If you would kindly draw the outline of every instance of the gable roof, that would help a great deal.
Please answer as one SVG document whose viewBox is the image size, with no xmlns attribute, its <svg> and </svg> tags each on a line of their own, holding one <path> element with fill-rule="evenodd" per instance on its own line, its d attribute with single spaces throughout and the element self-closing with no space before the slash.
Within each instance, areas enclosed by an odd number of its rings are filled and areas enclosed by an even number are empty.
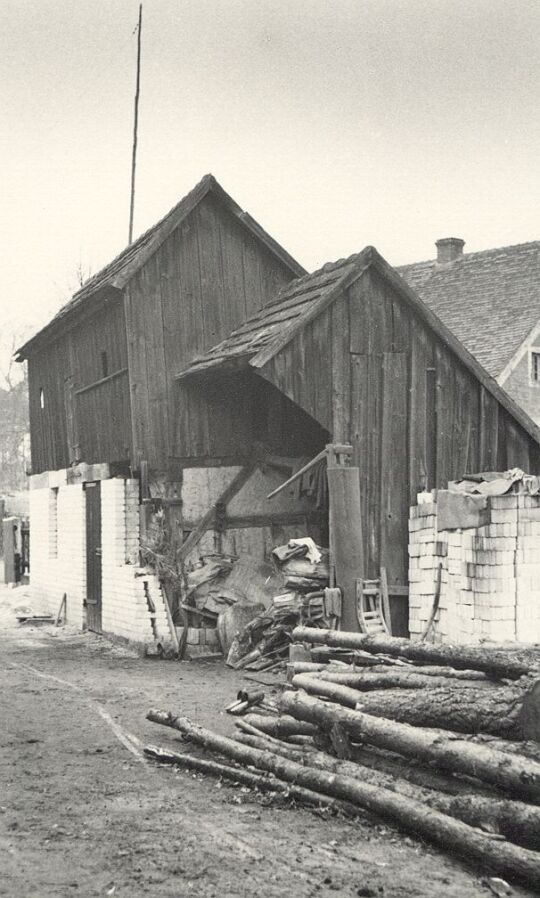
<svg viewBox="0 0 540 898">
<path fill-rule="evenodd" d="M 326 265 L 314 273 L 295 280 L 281 289 L 276 299 L 251 317 L 224 340 L 194 360 L 186 370 L 177 375 L 177 379 L 218 367 L 233 369 L 247 364 L 256 365 L 258 357 L 266 350 L 275 353 L 277 344 L 305 326 L 311 318 L 316 317 L 334 296 L 342 291 L 349 277 L 358 278 L 361 254 Z"/>
<path fill-rule="evenodd" d="M 176 375 L 177 380 L 214 371 L 247 367 L 260 369 L 283 349 L 310 321 L 314 319 L 370 267 L 375 268 L 414 309 L 432 330 L 536 442 L 540 445 L 540 429 L 520 406 L 512 399 L 447 326 L 396 271 L 380 255 L 374 247 L 368 246 L 359 253 L 327 265 L 315 272 L 296 279 L 282 289 L 275 300 L 234 330 L 229 337 L 198 357 L 183 371 Z"/>
<path fill-rule="evenodd" d="M 157 250 L 168 237 L 209 193 L 220 200 L 230 214 L 234 216 L 239 222 L 295 275 L 305 274 L 305 269 L 276 242 L 248 213 L 244 211 L 219 184 L 213 175 L 207 174 L 188 194 L 161 219 L 126 248 L 107 265 L 87 281 L 82 286 L 48 323 L 21 347 L 17 350 L 17 359 L 21 361 L 26 358 L 36 341 L 44 338 L 77 309 L 105 288 L 122 290 L 129 281 Z"/>
<path fill-rule="evenodd" d="M 435 260 L 402 266 L 396 269 L 421 298 L 438 316 L 493 377 L 498 377 L 530 332 L 540 321 L 540 240 L 519 245 L 466 254 L 451 262 L 439 264 Z"/>
</svg>

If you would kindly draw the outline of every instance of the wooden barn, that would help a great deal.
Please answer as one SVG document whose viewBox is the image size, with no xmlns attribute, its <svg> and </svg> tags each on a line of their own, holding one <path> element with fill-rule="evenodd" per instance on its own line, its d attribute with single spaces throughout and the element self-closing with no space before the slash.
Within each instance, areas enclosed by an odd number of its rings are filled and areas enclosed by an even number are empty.
<svg viewBox="0 0 540 898">
<path fill-rule="evenodd" d="M 19 358 L 28 360 L 32 451 L 31 505 L 31 583 L 55 606 L 65 594 L 69 620 L 144 642 L 171 626 L 158 582 L 140 566 L 140 504 L 143 537 L 150 509 L 165 509 L 171 537 L 183 554 L 217 551 L 263 559 L 277 542 L 307 534 L 326 545 L 333 538 L 351 575 L 377 578 L 382 565 L 388 574 L 394 634 L 407 633 L 407 513 L 419 490 L 443 485 L 466 472 L 515 466 L 540 474 L 540 431 L 372 247 L 309 275 L 208 176 L 161 221 L 88 282 L 44 329 L 20 349 Z M 301 482 L 268 501 L 267 495 L 329 444 L 353 448 L 350 468 L 359 471 L 359 491 L 344 498 L 348 519 L 331 519 L 333 494 Z"/>
<path fill-rule="evenodd" d="M 305 515 L 312 507 L 294 497 L 281 499 L 269 520 L 261 499 L 295 463 L 319 445 L 322 428 L 265 381 L 244 385 L 222 379 L 219 391 L 204 391 L 175 382 L 175 374 L 274 299 L 281 287 L 305 271 L 210 176 L 206 176 L 172 211 L 83 286 L 53 320 L 19 350 L 18 359 L 28 361 L 32 463 L 30 486 L 32 530 L 32 586 L 47 596 L 55 610 L 65 593 L 69 620 L 100 630 L 119 632 L 131 638 L 141 636 L 129 608 L 131 588 L 122 564 L 135 573 L 139 535 L 138 500 L 156 497 L 169 504 L 178 543 L 225 490 L 234 502 L 234 520 L 228 522 L 233 550 L 265 553 L 274 541 L 305 530 Z M 261 472 L 262 461 L 273 449 L 282 456 L 271 472 Z M 136 594 L 144 609 L 146 597 Z"/>
<path fill-rule="evenodd" d="M 394 634 L 406 633 L 406 604 L 408 560 L 408 512 L 419 491 L 440 487 L 468 472 L 519 467 L 529 472 L 540 473 L 540 431 L 532 421 L 374 249 L 369 246 L 360 253 L 291 282 L 276 300 L 177 375 L 181 383 L 192 382 L 202 394 L 213 392 L 225 376 L 235 376 L 241 384 L 265 380 L 320 425 L 328 442 L 352 445 L 352 461 L 360 473 L 360 522 L 363 540 L 362 576 L 376 578 L 384 565 L 389 580 Z"/>
</svg>

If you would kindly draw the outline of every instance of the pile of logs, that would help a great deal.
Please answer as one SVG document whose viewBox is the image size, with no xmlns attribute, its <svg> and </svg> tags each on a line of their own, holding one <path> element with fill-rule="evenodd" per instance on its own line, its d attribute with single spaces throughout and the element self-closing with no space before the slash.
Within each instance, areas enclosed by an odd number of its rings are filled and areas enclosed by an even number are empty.
<svg viewBox="0 0 540 898">
<path fill-rule="evenodd" d="M 220 736 L 168 711 L 149 711 L 148 719 L 180 731 L 185 739 L 221 756 L 219 760 L 147 746 L 147 755 L 165 763 L 175 763 L 267 791 L 286 794 L 302 803 L 328 807 L 349 815 L 367 811 L 405 831 L 489 869 L 490 873 L 537 888 L 540 881 L 540 646 L 477 648 L 429 645 L 383 636 L 378 637 L 298 626 L 292 637 L 305 645 L 327 645 L 355 652 L 354 664 L 289 663 L 287 687 L 281 696 L 279 715 L 250 714 L 236 721 L 238 731 L 234 738 Z"/>
</svg>

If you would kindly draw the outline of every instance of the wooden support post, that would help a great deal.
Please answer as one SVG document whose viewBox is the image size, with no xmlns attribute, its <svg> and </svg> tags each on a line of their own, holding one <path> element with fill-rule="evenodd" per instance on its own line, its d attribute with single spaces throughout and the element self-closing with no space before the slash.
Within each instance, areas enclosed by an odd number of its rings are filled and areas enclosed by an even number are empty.
<svg viewBox="0 0 540 898">
<path fill-rule="evenodd" d="M 336 584 L 341 588 L 343 597 L 342 606 L 341 629 L 348 631 L 358 632 L 359 628 L 356 610 L 356 580 L 365 576 L 363 549 L 359 471 L 357 467 L 342 465 L 333 466 L 329 465 L 327 470 L 329 493 L 329 523 L 331 556 L 335 565 Z"/>
</svg>

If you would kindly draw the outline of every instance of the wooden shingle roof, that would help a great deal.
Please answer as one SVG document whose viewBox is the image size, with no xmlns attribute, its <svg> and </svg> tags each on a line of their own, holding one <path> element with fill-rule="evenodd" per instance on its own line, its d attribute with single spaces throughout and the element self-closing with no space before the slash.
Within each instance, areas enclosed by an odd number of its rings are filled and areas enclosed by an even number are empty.
<svg viewBox="0 0 540 898">
<path fill-rule="evenodd" d="M 540 240 L 519 245 L 466 254 L 451 262 L 440 264 L 433 260 L 399 267 L 397 271 L 429 307 L 447 326 L 494 378 L 500 374 L 528 335 L 540 321 Z"/>
<path fill-rule="evenodd" d="M 281 290 L 274 301 L 266 306 L 231 333 L 229 337 L 195 359 L 186 370 L 176 375 L 179 379 L 219 367 L 232 369 L 243 366 L 249 361 L 253 364 L 268 353 L 272 354 L 299 329 L 320 312 L 345 286 L 350 277 L 358 278 L 358 270 L 365 262 L 363 252 L 327 265 L 318 271 L 295 280 Z"/>
<path fill-rule="evenodd" d="M 248 367 L 259 370 L 275 356 L 312 320 L 337 298 L 370 267 L 375 269 L 421 317 L 444 344 L 449 347 L 459 360 L 514 418 L 540 446 L 540 429 L 523 409 L 506 392 L 448 326 L 403 278 L 373 247 L 369 246 L 359 253 L 327 265 L 315 272 L 294 280 L 281 290 L 276 299 L 234 331 L 224 340 L 205 353 L 195 358 L 188 367 L 176 375 L 176 380 Z"/>
<path fill-rule="evenodd" d="M 72 313 L 106 288 L 122 290 L 129 281 L 158 249 L 169 236 L 210 192 L 218 198 L 226 208 L 254 237 L 262 242 L 270 252 L 288 267 L 293 274 L 302 275 L 306 270 L 276 242 L 248 213 L 244 211 L 219 184 L 213 175 L 208 174 L 174 207 L 159 221 L 125 249 L 107 265 L 87 281 L 59 311 L 50 322 L 21 347 L 17 350 L 17 357 L 20 361 L 28 357 L 37 340 L 40 342 L 50 334 L 55 332 Z"/>
</svg>

